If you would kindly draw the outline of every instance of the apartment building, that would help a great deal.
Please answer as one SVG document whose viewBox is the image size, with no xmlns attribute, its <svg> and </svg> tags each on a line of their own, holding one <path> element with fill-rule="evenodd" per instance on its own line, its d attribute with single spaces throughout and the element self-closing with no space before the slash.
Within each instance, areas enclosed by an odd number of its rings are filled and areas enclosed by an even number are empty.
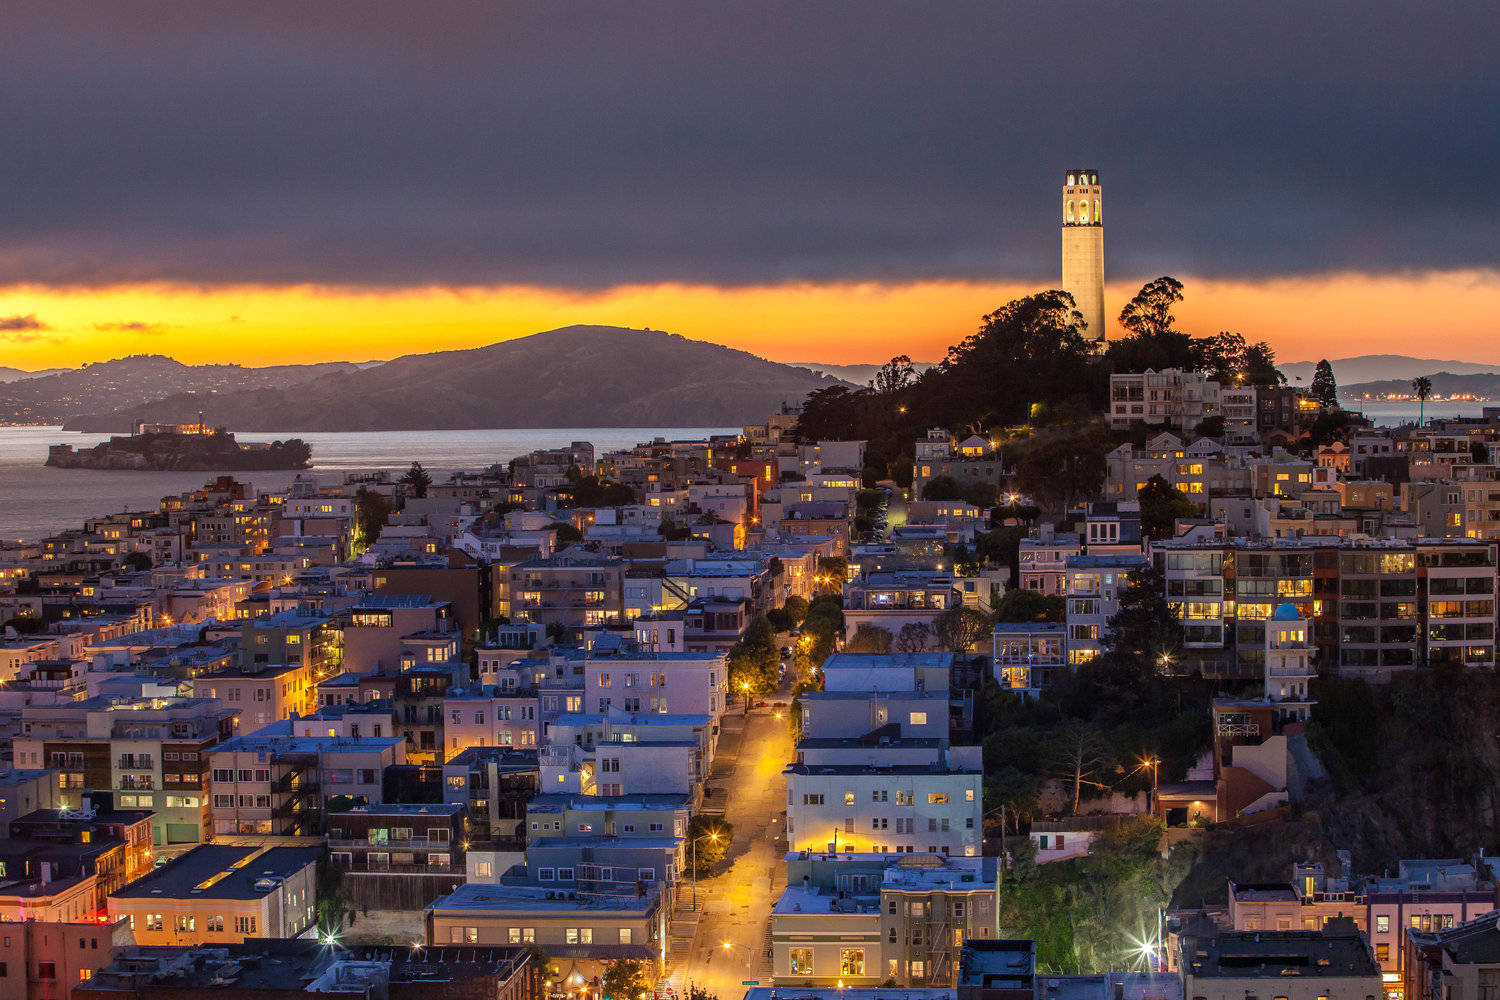
<svg viewBox="0 0 1500 1000">
<path fill-rule="evenodd" d="M 117 950 L 134 943 L 126 920 L 80 920 L 60 922 L 42 920 L 28 914 L 27 919 L 5 922 L 0 937 L 0 992 L 9 1000 L 68 1000 L 74 987 L 89 983 L 101 970 L 113 963 Z"/>
<path fill-rule="evenodd" d="M 1075 532 L 1057 532 L 1050 522 L 1040 528 L 1036 537 L 1021 539 L 1018 547 L 1019 587 L 1049 596 L 1062 596 L 1066 589 L 1066 559 L 1082 552 L 1080 536 Z"/>
<path fill-rule="evenodd" d="M 1369 1000 L 1384 993 L 1381 975 L 1364 938 L 1352 920 L 1335 917 L 1318 930 L 1185 932 L 1179 940 L 1179 961 L 1185 996 L 1213 1000 L 1243 1000 L 1250 996 L 1272 995 L 1289 1000 Z"/>
<path fill-rule="evenodd" d="M 467 805 L 456 803 L 374 803 L 327 814 L 325 821 L 330 864 L 343 873 L 355 905 L 384 910 L 419 909 L 463 883 L 465 876 L 465 855 L 468 843 Z"/>
<path fill-rule="evenodd" d="M 990 939 L 996 928 L 996 859 L 943 857 L 930 854 L 890 855 L 799 851 L 787 855 L 787 886 L 773 908 L 771 923 L 773 974 L 778 985 L 826 984 L 857 988 L 892 981 L 903 987 L 952 987 L 957 979 L 961 952 L 969 938 Z"/>
<path fill-rule="evenodd" d="M 218 836 L 243 835 L 314 836 L 323 832 L 325 802 L 340 797 L 362 804 L 381 801 L 383 772 L 389 766 L 406 764 L 404 739 L 396 736 L 358 738 L 292 736 L 289 724 L 270 731 L 231 739 L 208 752 L 213 831 Z"/>
<path fill-rule="evenodd" d="M 532 559 L 512 566 L 509 571 L 509 588 L 512 617 L 549 626 L 560 626 L 576 635 L 585 629 L 624 618 L 624 592 L 625 560 L 598 556 L 576 550 L 565 550 L 546 559 Z"/>
<path fill-rule="evenodd" d="M 603 796 L 540 794 L 528 804 L 526 822 L 528 877 L 535 882 L 564 889 L 581 883 L 585 889 L 631 890 L 635 881 L 661 884 L 667 892 L 685 867 L 689 845 L 686 839 L 691 805 L 686 795 L 650 794 Z"/>
<path fill-rule="evenodd" d="M 314 924 L 317 889 L 316 868 L 323 855 L 322 846 L 295 846 L 203 844 L 108 897 L 110 918 L 126 918 L 137 944 L 186 946 L 238 943 L 257 938 L 294 938 Z"/>
<path fill-rule="evenodd" d="M 77 805 L 86 790 L 113 791 L 115 808 L 152 810 L 152 840 L 157 845 L 199 842 L 210 832 L 207 752 L 234 733 L 236 711 L 207 698 L 165 698 L 113 699 L 102 696 L 60 705 L 30 705 L 21 709 L 21 733 L 12 740 L 16 766 L 51 768 L 59 772 L 60 806 Z"/>
<path fill-rule="evenodd" d="M 343 629 L 344 669 L 356 673 L 397 670 L 405 653 L 410 656 L 410 647 L 403 642 L 410 636 L 451 634 L 451 641 L 457 642 L 455 616 L 452 604 L 423 595 L 367 594 L 349 610 Z"/>
<path fill-rule="evenodd" d="M 1398 985 L 1404 1000 L 1484 1000 L 1500 981 L 1500 913 L 1493 912 L 1449 928 L 1426 930 L 1412 928 L 1406 931 L 1402 950 L 1407 953 L 1404 976 Z"/>
<path fill-rule="evenodd" d="M 924 499 L 927 484 L 939 477 L 955 480 L 961 487 L 975 486 L 991 488 L 997 492 L 1005 474 L 1003 457 L 994 442 L 977 434 L 958 440 L 941 428 L 934 428 L 916 442 L 914 463 L 912 497 Z"/>
<path fill-rule="evenodd" d="M 189 682 L 194 697 L 216 701 L 237 712 L 239 731 L 254 732 L 276 722 L 289 719 L 294 715 L 310 715 L 318 708 L 317 677 L 311 664 L 246 665 L 243 661 L 237 665 L 204 673 Z"/>
<path fill-rule="evenodd" d="M 538 744 L 539 730 L 537 697 L 534 692 L 524 694 L 491 686 L 472 688 L 452 688 L 445 695 L 441 709 L 443 718 L 444 759 L 450 761 L 471 748 L 500 747 L 535 748 Z"/>
<path fill-rule="evenodd" d="M 726 654 L 719 652 L 637 652 L 625 647 L 616 652 L 596 647 L 584 661 L 584 711 L 604 713 L 615 707 L 628 713 L 706 715 L 717 717 L 725 710 L 728 690 Z"/>
<path fill-rule="evenodd" d="M 1133 424 L 1166 425 L 1185 433 L 1190 432 L 1206 419 L 1220 414 L 1220 384 L 1202 373 L 1175 369 L 1151 370 L 1139 373 L 1118 373 L 1110 375 L 1110 427 L 1117 430 L 1128 428 Z"/>
<path fill-rule="evenodd" d="M 993 666 L 995 679 L 1003 688 L 1019 691 L 1038 691 L 1051 686 L 1062 670 L 1069 669 L 1063 624 L 1024 621 L 996 623 L 993 633 Z"/>
<path fill-rule="evenodd" d="M 560 958 L 564 982 L 581 984 L 604 974 L 609 963 L 623 959 L 641 962 L 649 979 L 661 974 L 665 962 L 666 920 L 661 895 L 654 887 L 617 894 L 556 890 L 537 885 L 500 885 L 467 883 L 427 907 L 424 914 L 428 947 L 457 945 L 489 947 L 532 946 Z"/>
<path fill-rule="evenodd" d="M 1494 664 L 1496 561 L 1493 543 L 1461 539 L 1384 540 L 1307 538 L 1302 539 L 1201 541 L 1194 539 L 1169 540 L 1152 545 L 1152 559 L 1165 573 L 1168 600 L 1183 622 L 1185 648 L 1232 655 L 1202 662 L 1231 676 L 1253 677 L 1261 674 L 1266 619 L 1278 603 L 1292 603 L 1311 623 L 1320 666 L 1335 666 L 1341 673 L 1378 680 L 1428 662 L 1487 668 Z"/>
<path fill-rule="evenodd" d="M 492 745 L 485 747 L 471 747 L 442 765 L 444 802 L 466 806 L 469 825 L 469 839 L 477 849 L 482 845 L 497 849 L 514 849 L 524 842 L 528 803 L 540 792 L 537 753 Z"/>
<path fill-rule="evenodd" d="M 979 856 L 982 837 L 982 767 L 979 747 L 943 748 L 936 740 L 872 734 L 873 739 L 804 738 L 798 745 L 798 758 L 783 771 L 787 782 L 787 838 L 789 849 L 835 853 L 924 853 L 960 857 Z"/>
<path fill-rule="evenodd" d="M 1128 585 L 1130 574 L 1146 566 L 1145 556 L 1135 553 L 1070 556 L 1066 561 L 1066 635 L 1068 664 L 1076 666 L 1100 656 L 1111 638 L 1107 622 L 1119 611 L 1120 597 Z"/>
</svg>

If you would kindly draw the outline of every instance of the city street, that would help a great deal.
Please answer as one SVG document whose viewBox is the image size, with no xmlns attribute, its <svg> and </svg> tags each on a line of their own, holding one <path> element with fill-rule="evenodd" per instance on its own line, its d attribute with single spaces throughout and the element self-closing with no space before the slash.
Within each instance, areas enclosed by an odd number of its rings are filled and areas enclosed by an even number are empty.
<svg viewBox="0 0 1500 1000">
<path fill-rule="evenodd" d="M 724 1000 L 741 996 L 746 980 L 769 979 L 769 915 L 784 885 L 784 840 L 785 782 L 781 772 L 794 754 L 785 709 L 764 708 L 753 710 L 747 719 L 736 714 L 726 716 L 718 756 L 709 785 L 714 794 L 704 804 L 709 813 L 721 809 L 735 830 L 724 873 L 698 883 L 698 913 L 691 912 L 692 889 L 686 886 L 681 893 L 671 941 L 672 987 L 680 991 L 693 984 Z"/>
</svg>

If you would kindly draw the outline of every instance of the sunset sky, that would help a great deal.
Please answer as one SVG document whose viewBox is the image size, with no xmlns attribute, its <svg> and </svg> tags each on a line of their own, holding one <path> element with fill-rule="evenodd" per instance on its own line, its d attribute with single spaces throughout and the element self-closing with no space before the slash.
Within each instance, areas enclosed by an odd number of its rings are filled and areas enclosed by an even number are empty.
<svg viewBox="0 0 1500 1000">
<path fill-rule="evenodd" d="M 143 352 L 251 364 L 374 358 L 485 343 L 582 321 L 664 329 L 789 361 L 880 362 L 898 352 L 931 361 L 1008 298 L 1058 284 L 1059 187 L 1067 167 L 1097 167 L 1103 184 L 1111 316 L 1140 282 L 1166 272 L 1186 282 L 1183 328 L 1270 340 L 1285 361 L 1377 353 L 1500 362 L 1500 209 L 1490 195 L 1500 78 L 1489 64 L 1500 21 L 1493 5 L 1451 6 L 1432 18 L 1395 3 L 1071 5 L 1049 3 L 476 4 L 265 0 L 206 4 L 84 2 L 9 10 L 0 55 L 9 153 L 0 164 L 0 365 L 38 369 Z"/>
</svg>

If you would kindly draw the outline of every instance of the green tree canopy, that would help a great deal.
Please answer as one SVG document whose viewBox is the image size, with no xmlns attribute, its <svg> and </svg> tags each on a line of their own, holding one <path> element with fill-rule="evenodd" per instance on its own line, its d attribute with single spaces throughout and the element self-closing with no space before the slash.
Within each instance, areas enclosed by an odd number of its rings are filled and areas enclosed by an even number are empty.
<svg viewBox="0 0 1500 1000">
<path fill-rule="evenodd" d="M 1176 519 L 1196 517 L 1201 513 L 1199 506 L 1190 499 L 1187 494 L 1173 486 L 1160 475 L 1154 475 L 1137 491 L 1140 505 L 1142 533 L 1154 540 L 1168 539 L 1175 536 L 1174 526 Z"/>
<path fill-rule="evenodd" d="M 1326 359 L 1321 359 L 1316 366 L 1310 388 L 1310 396 L 1321 405 L 1332 408 L 1338 406 L 1336 379 L 1330 362 Z"/>
<path fill-rule="evenodd" d="M 399 482 L 406 487 L 409 495 L 419 498 L 425 498 L 432 483 L 432 477 L 423 467 L 420 462 L 414 461 L 408 470 L 400 478 Z"/>
</svg>

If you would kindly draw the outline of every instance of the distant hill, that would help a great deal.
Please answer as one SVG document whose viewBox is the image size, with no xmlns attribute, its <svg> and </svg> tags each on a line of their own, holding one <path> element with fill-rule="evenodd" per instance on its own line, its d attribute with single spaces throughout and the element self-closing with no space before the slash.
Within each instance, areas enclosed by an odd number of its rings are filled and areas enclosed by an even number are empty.
<svg viewBox="0 0 1500 1000">
<path fill-rule="evenodd" d="M 883 364 L 838 365 L 815 362 L 791 362 L 793 365 L 809 369 L 817 373 L 826 375 L 860 386 L 868 385 Z M 933 362 L 914 362 L 913 366 L 919 373 L 933 366 Z"/>
<path fill-rule="evenodd" d="M 261 388 L 226 394 L 185 393 L 69 420 L 71 430 L 114 431 L 128 429 L 133 420 L 176 421 L 192 418 L 201 407 L 210 422 L 238 431 L 328 431 L 567 427 L 733 425 L 761 419 L 783 403 L 798 403 L 810 391 L 841 383 L 837 380 L 736 350 L 663 332 L 599 326 L 573 326 L 473 349 L 409 355 L 363 370 L 344 370 L 307 380 L 293 388 Z"/>
<path fill-rule="evenodd" d="M 1429 359 L 1398 355 L 1366 355 L 1329 360 L 1341 389 L 1347 383 L 1359 383 L 1403 379 L 1409 382 L 1413 377 L 1443 372 L 1454 374 L 1472 374 L 1500 371 L 1500 363 L 1485 363 Z M 1310 385 L 1317 360 L 1277 364 L 1291 385 Z"/>
<path fill-rule="evenodd" d="M 1461 374 L 1446 372 L 1425 373 L 1431 379 L 1433 395 L 1438 396 L 1449 396 L 1455 394 L 1473 395 L 1493 400 L 1500 399 L 1500 372 Z M 1411 378 L 1402 378 L 1339 385 L 1339 394 L 1352 399 L 1366 395 L 1381 396 L 1392 394 L 1411 395 Z"/>
<path fill-rule="evenodd" d="M 0 366 L 0 384 L 8 383 L 28 379 L 44 377 L 69 371 L 72 369 L 50 369 L 34 371 L 30 371 L 9 367 Z"/>
<path fill-rule="evenodd" d="M 192 412 L 183 414 L 184 419 L 195 417 L 197 408 L 212 409 L 209 402 L 215 395 L 264 388 L 284 389 L 332 373 L 355 370 L 356 365 L 346 362 L 252 368 L 235 365 L 190 366 L 160 355 L 137 355 L 0 385 L 0 423 L 61 423 L 103 409 L 137 408 L 163 398 L 190 392 L 199 394 Z M 129 430 L 129 422 L 109 429 Z"/>
</svg>

